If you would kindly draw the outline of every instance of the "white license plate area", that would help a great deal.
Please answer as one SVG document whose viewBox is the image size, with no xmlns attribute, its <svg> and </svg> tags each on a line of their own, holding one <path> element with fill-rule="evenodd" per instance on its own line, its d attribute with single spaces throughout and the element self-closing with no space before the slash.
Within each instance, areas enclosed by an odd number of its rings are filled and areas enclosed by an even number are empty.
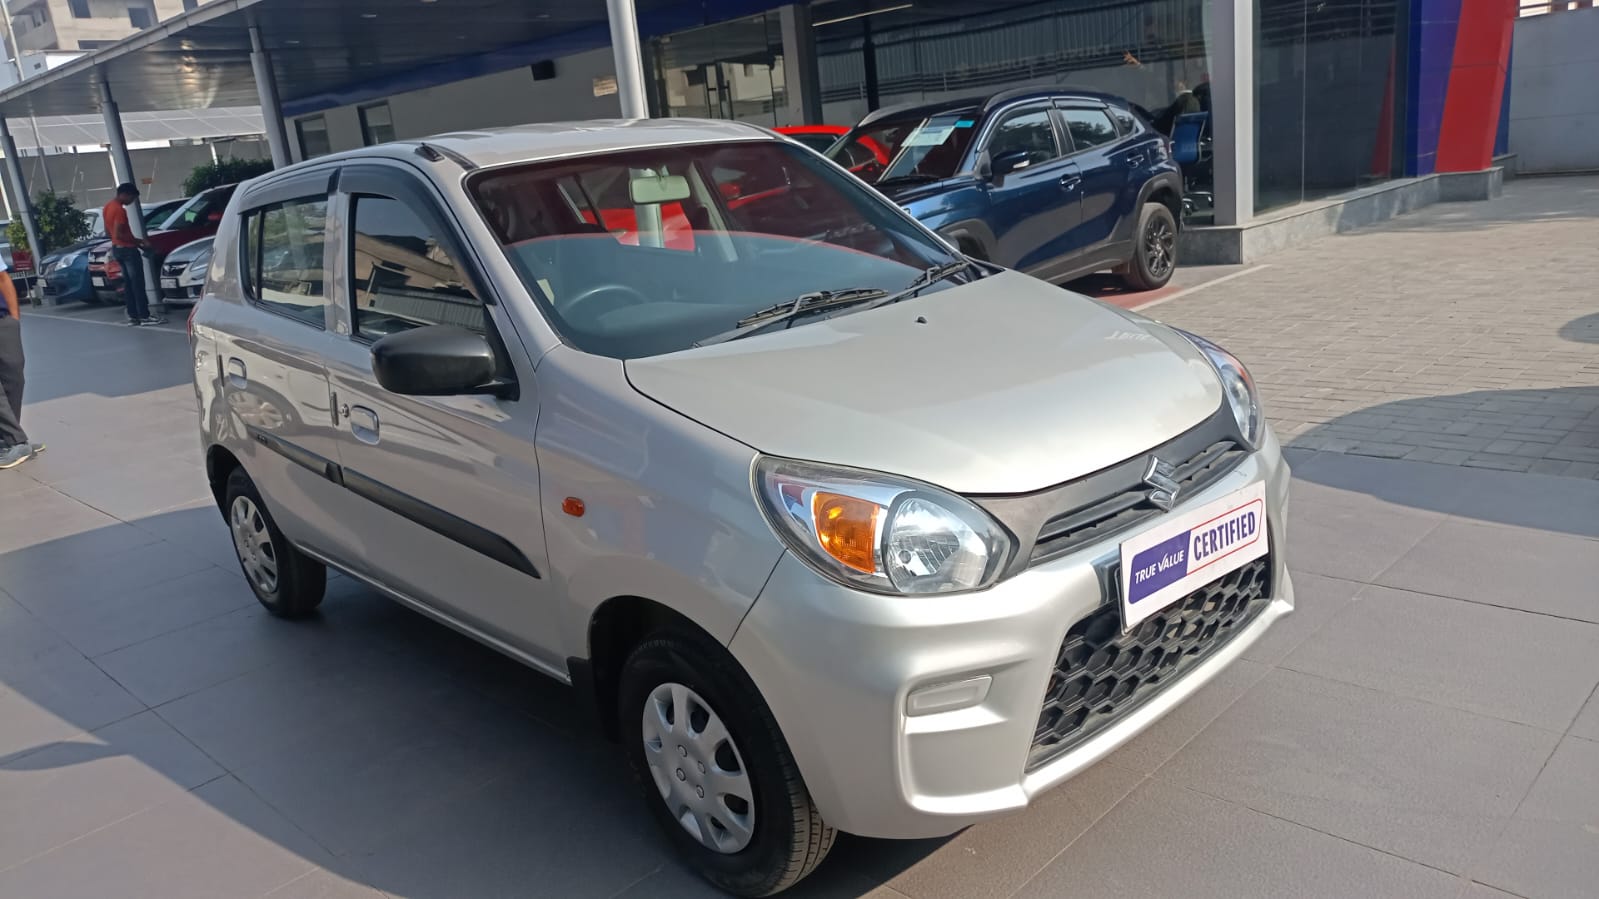
<svg viewBox="0 0 1599 899">
<path fill-rule="evenodd" d="M 162 289 L 176 290 L 178 286 L 178 282 L 177 278 L 163 278 L 161 282 Z"/>
<path fill-rule="evenodd" d="M 1269 550 L 1264 502 L 1266 489 L 1261 481 L 1205 505 L 1167 518 L 1158 525 L 1121 543 L 1121 609 L 1124 630 L 1129 630 L 1178 599 L 1266 554 Z"/>
<path fill-rule="evenodd" d="M 101 277 L 96 277 L 92 279 L 93 286 L 98 287 L 105 287 L 106 283 L 105 279 Z"/>
</svg>

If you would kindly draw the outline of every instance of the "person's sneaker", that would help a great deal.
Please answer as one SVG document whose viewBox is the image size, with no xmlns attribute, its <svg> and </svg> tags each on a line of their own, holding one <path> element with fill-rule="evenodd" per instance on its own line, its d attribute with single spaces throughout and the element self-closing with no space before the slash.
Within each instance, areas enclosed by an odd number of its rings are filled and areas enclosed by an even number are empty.
<svg viewBox="0 0 1599 899">
<path fill-rule="evenodd" d="M 32 457 L 32 448 L 26 444 L 17 444 L 0 453 L 0 469 L 9 469 L 21 464 Z"/>
<path fill-rule="evenodd" d="M 143 321 L 135 319 L 130 319 L 126 323 L 128 326 L 135 327 L 143 325 Z"/>
<path fill-rule="evenodd" d="M 151 315 L 142 320 L 142 324 L 147 325 L 158 325 L 167 323 L 168 319 L 162 316 Z"/>
<path fill-rule="evenodd" d="M 42 453 L 48 448 L 44 442 L 31 442 L 30 448 L 33 455 L 37 455 Z"/>
</svg>

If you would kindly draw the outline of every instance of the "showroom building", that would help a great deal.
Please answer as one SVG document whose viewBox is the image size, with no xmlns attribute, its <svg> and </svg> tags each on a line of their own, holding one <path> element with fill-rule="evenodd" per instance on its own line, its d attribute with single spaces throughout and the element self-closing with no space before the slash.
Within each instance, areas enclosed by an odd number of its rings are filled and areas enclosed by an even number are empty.
<svg viewBox="0 0 1599 899">
<path fill-rule="evenodd" d="M 989 93 L 1029 85 L 1067 85 L 1122 94 L 1170 128 L 1198 203 L 1189 236 L 1204 239 L 1207 224 L 1223 230 L 1224 252 L 1196 253 L 1220 261 L 1248 255 L 1246 232 L 1315 206 L 1345 205 L 1322 219 L 1340 225 L 1437 199 L 1490 194 L 1494 153 L 1503 150 L 1514 0 L 821 0 L 794 5 L 761 0 L 640 0 L 611 6 L 636 9 L 637 53 L 615 52 L 606 5 L 443 0 L 383 4 L 374 0 L 219 0 L 0 95 L 3 115 L 104 113 L 108 97 L 124 110 L 226 105 L 248 92 L 283 113 L 282 156 L 300 159 L 395 138 L 531 122 L 617 116 L 640 72 L 649 115 L 732 118 L 764 125 L 852 124 L 868 111 L 898 104 Z M 1435 173 L 1480 173 L 1472 183 L 1429 178 Z M 167 84 L 154 61 L 171 61 L 180 77 Z M 1386 185 L 1409 193 L 1382 197 Z"/>
</svg>

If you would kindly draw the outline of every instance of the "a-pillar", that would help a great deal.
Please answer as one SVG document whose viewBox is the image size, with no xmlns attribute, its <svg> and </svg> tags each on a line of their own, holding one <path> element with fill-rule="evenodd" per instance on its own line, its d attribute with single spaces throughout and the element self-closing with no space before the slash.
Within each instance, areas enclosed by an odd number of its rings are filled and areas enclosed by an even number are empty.
<svg viewBox="0 0 1599 899">
<path fill-rule="evenodd" d="M 284 117 L 282 113 L 275 81 L 275 73 L 271 53 L 265 47 L 259 28 L 253 24 L 249 27 L 251 43 L 251 62 L 268 143 L 274 167 L 280 168 L 292 163 Z"/>
<path fill-rule="evenodd" d="M 41 244 L 34 210 L 21 167 L 17 148 L 4 116 L 0 114 L 0 152 L 4 152 L 6 169 L 8 173 L 14 213 L 22 218 L 30 248 L 34 266 L 34 274 L 37 279 L 39 265 L 45 251 Z"/>
<path fill-rule="evenodd" d="M 102 79 L 99 85 L 99 97 L 104 126 L 107 136 L 114 176 L 117 183 L 137 183 L 119 111 L 109 83 Z M 166 308 L 156 282 L 155 261 L 147 256 L 143 267 L 147 295 L 153 308 Z M 136 199 L 128 210 L 129 226 L 135 237 L 142 239 L 147 235 L 141 203 Z"/>
<path fill-rule="evenodd" d="M 616 77 L 620 115 L 624 118 L 639 119 L 648 118 L 648 111 L 635 5 L 633 0 L 606 0 Z"/>
<path fill-rule="evenodd" d="M 1218 225 L 1242 225 L 1254 216 L 1255 188 L 1255 125 L 1254 0 L 1211 0 L 1211 113 L 1214 183 L 1214 222 Z"/>
</svg>

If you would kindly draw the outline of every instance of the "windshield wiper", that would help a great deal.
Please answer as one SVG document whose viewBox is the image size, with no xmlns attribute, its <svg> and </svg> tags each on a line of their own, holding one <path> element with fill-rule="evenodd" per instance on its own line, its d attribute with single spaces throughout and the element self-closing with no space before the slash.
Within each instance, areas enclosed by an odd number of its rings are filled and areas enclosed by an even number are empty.
<svg viewBox="0 0 1599 899">
<path fill-rule="evenodd" d="M 881 299 L 888 295 L 887 291 L 875 288 L 847 288 L 834 291 L 819 291 L 800 295 L 793 300 L 782 302 L 756 312 L 738 321 L 733 329 L 696 341 L 694 346 L 699 347 L 712 345 L 760 333 L 781 324 L 791 325 L 795 318 L 816 311 Z"/>
<path fill-rule="evenodd" d="M 857 311 L 864 311 L 895 303 L 914 296 L 931 285 L 966 270 L 976 268 L 977 264 L 969 258 L 961 258 L 929 267 L 920 274 L 908 285 L 900 291 L 885 295 L 863 305 Z"/>
</svg>

